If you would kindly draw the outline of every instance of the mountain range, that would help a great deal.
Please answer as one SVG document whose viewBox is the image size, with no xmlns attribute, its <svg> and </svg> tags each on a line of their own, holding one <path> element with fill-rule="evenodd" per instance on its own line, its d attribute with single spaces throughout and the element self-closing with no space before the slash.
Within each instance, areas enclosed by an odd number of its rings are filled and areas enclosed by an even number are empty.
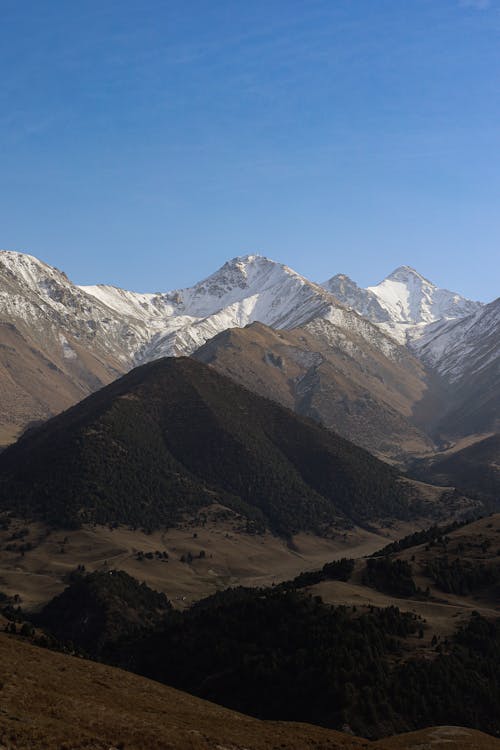
<svg viewBox="0 0 500 750">
<path fill-rule="evenodd" d="M 64 273 L 26 254 L 0 251 L 0 366 L 3 409 L 0 427 L 0 444 L 10 444 L 28 425 L 45 420 L 136 366 L 166 356 L 195 355 L 250 388 L 313 418 L 380 456 L 403 462 L 408 455 L 423 455 L 465 436 L 499 431 L 499 359 L 500 300 L 485 305 L 437 287 L 409 266 L 401 266 L 379 284 L 363 290 L 345 275 L 336 275 L 322 285 L 312 282 L 286 266 L 258 255 L 241 256 L 225 263 L 218 271 L 189 289 L 143 294 L 103 285 L 81 287 L 72 283 Z M 239 365 L 229 364 L 238 338 Z"/>
</svg>

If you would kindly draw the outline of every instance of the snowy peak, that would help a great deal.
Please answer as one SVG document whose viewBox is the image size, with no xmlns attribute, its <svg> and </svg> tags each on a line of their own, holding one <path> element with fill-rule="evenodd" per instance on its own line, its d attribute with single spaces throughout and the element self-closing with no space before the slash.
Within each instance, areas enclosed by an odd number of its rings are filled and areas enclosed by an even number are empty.
<svg viewBox="0 0 500 750">
<path fill-rule="evenodd" d="M 379 284 L 364 289 L 359 287 L 348 277 L 342 274 L 333 277 L 323 285 L 343 303 L 350 306 L 362 315 L 381 327 L 398 341 L 404 343 L 417 337 L 422 333 L 425 327 L 437 321 L 460 319 L 481 310 L 482 304 L 465 298 L 458 294 L 438 287 L 410 266 L 404 265 L 397 268 Z"/>
<path fill-rule="evenodd" d="M 285 266 L 259 255 L 243 255 L 228 261 L 214 273 L 191 287 L 164 292 L 142 294 L 128 291 L 112 286 L 101 285 L 80 287 L 87 293 L 92 295 L 119 313 L 150 321 L 168 316 L 184 315 L 189 317 L 202 318 L 209 316 L 226 307 L 242 301 L 246 298 L 282 281 L 296 274 Z"/>
<path fill-rule="evenodd" d="M 438 320 L 460 318 L 471 314 L 481 307 L 480 303 L 469 300 L 456 293 L 438 287 L 409 266 L 400 266 L 378 285 L 368 288 L 378 299 L 380 303 L 389 313 L 394 323 L 410 326 L 416 326 L 432 323 Z"/>
<path fill-rule="evenodd" d="M 217 271 L 191 288 L 178 290 L 171 292 L 165 296 L 170 300 L 175 301 L 179 308 L 189 309 L 189 314 L 199 317 L 205 317 L 214 313 L 221 309 L 239 302 L 255 294 L 259 294 L 277 285 L 285 283 L 292 278 L 301 279 L 300 283 L 305 284 L 309 283 L 286 266 L 259 255 L 243 255 L 235 258 L 227 262 Z"/>
<path fill-rule="evenodd" d="M 424 277 L 412 267 L 407 265 L 402 265 L 395 269 L 387 278 L 387 280 L 393 280 L 405 283 L 411 283 L 411 280 L 417 280 L 428 285 L 436 288 L 434 284 Z"/>
<path fill-rule="evenodd" d="M 390 318 L 388 313 L 380 303 L 375 295 L 369 291 L 360 287 L 346 275 L 342 274 L 338 274 L 322 285 L 326 289 L 338 299 L 343 304 L 354 310 L 377 325 L 390 322 Z"/>
</svg>

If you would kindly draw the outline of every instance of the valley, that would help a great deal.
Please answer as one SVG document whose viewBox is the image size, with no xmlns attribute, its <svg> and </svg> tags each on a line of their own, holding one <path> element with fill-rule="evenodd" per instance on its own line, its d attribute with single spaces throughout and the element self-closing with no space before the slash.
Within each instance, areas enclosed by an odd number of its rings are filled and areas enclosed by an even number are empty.
<svg viewBox="0 0 500 750">
<path fill-rule="evenodd" d="M 499 688 L 496 670 L 490 671 L 500 647 L 498 588 L 500 581 L 500 513 L 476 521 L 417 531 L 374 552 L 371 557 L 358 557 L 347 567 L 346 554 L 366 554 L 374 539 L 348 539 L 323 568 L 314 567 L 285 582 L 257 580 L 259 589 L 232 587 L 195 602 L 169 601 L 116 567 L 128 560 L 116 558 L 117 566 L 99 566 L 94 574 L 80 568 L 66 579 L 67 588 L 32 615 L 35 625 L 56 636 L 51 649 L 72 642 L 63 650 L 89 655 L 261 719 L 300 719 L 336 729 L 351 727 L 355 734 L 373 738 L 389 736 L 396 731 L 424 728 L 426 724 L 460 724 L 487 727 L 492 734 L 498 731 L 497 718 L 492 710 Z M 46 637 L 16 626 L 27 642 L 50 645 Z M 287 679 L 292 664 L 303 670 L 300 686 Z M 450 685 L 449 695 L 433 702 L 434 689 L 439 696 L 444 685 Z M 68 554 L 78 540 L 67 540 Z M 29 615 L 27 607 L 21 616 L 20 623 Z M 374 654 L 378 668 L 373 672 Z M 318 573 L 324 579 L 315 584 Z"/>
<path fill-rule="evenodd" d="M 366 562 L 358 560 L 352 575 L 347 583 L 339 581 L 325 581 L 307 588 L 311 593 L 321 596 L 324 601 L 336 605 L 367 607 L 373 606 L 380 607 L 397 606 L 403 610 L 417 614 L 425 624 L 422 637 L 411 643 L 411 650 L 427 652 L 434 636 L 443 641 L 450 637 L 458 627 L 469 619 L 473 610 L 488 619 L 500 617 L 500 600 L 498 595 L 500 584 L 500 515 L 496 514 L 462 526 L 448 533 L 437 536 L 437 541 L 414 545 L 400 551 L 390 552 L 388 557 L 391 561 L 402 560 L 411 567 L 416 588 L 427 595 L 399 596 L 367 586 L 364 580 Z M 453 566 L 453 561 L 460 561 L 455 591 L 452 582 L 452 571 L 448 572 L 451 589 L 433 577 L 432 568 L 445 559 Z M 460 577 L 464 575 L 463 570 L 484 570 L 491 571 L 491 580 L 465 584 Z"/>
<path fill-rule="evenodd" d="M 17 601 L 28 611 L 37 610 L 65 588 L 70 574 L 82 565 L 87 571 L 120 569 L 167 595 L 175 608 L 184 609 L 202 598 L 232 586 L 269 586 L 293 578 L 303 571 L 316 569 L 334 559 L 369 555 L 415 528 L 416 523 L 396 522 L 389 527 L 371 531 L 357 528 L 334 532 L 328 538 L 302 532 L 288 541 L 270 534 L 247 534 L 242 528 L 242 518 L 220 506 L 213 506 L 202 513 L 208 519 L 201 524 L 194 519 L 175 528 L 147 533 L 122 527 L 84 526 L 78 530 L 54 530 L 40 523 L 28 524 L 21 520 L 13 520 L 7 529 L 0 531 L 0 590 Z M 426 526 L 430 522 L 423 518 L 417 526 Z"/>
</svg>

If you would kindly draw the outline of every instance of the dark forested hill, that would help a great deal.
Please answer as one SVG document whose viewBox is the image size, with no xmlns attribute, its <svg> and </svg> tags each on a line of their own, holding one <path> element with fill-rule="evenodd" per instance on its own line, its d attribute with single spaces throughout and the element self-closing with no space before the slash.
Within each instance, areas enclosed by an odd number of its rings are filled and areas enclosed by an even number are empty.
<svg viewBox="0 0 500 750">
<path fill-rule="evenodd" d="M 479 498 L 495 509 L 500 508 L 500 434 L 494 434 L 462 449 L 439 458 L 425 461 L 414 461 L 413 473 L 427 481 L 442 485 L 452 485 L 462 491 Z"/>
<path fill-rule="evenodd" d="M 59 595 L 52 599 L 36 617 L 36 624 L 46 628 L 59 639 L 71 642 L 91 655 L 98 655 L 104 658 L 111 655 L 116 644 L 125 638 L 138 637 L 142 631 L 154 631 L 164 620 L 171 607 L 169 602 L 164 594 L 154 591 L 123 571 L 113 570 L 102 570 L 86 575 L 80 573 L 73 575 L 71 584 Z"/>
<path fill-rule="evenodd" d="M 0 455 L 0 506 L 28 516 L 39 516 L 55 525 L 76 525 L 82 522 L 124 523 L 149 529 L 176 523 L 183 515 L 218 501 L 247 517 L 256 528 L 269 528 L 285 536 L 303 529 L 321 531 L 335 523 L 361 522 L 383 517 L 404 518 L 410 514 L 407 493 L 395 470 L 332 432 L 272 402 L 250 392 L 205 365 L 186 358 L 159 360 L 137 369 L 29 433 Z"/>
</svg>

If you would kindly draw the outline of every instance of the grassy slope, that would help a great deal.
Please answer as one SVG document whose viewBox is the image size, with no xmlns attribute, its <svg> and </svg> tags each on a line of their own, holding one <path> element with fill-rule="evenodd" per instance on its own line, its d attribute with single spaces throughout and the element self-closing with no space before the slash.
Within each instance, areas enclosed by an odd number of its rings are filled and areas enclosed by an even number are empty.
<svg viewBox="0 0 500 750">
<path fill-rule="evenodd" d="M 259 721 L 193 697 L 173 689 L 128 673 L 96 663 L 40 649 L 0 632 L 0 672 L 2 703 L 0 715 L 0 741 L 4 746 L 28 750 L 108 750 L 119 747 L 128 750 L 250 750 L 336 750 L 366 747 L 400 750 L 429 745 L 437 750 L 446 745 L 446 750 L 499 750 L 500 741 L 477 731 L 454 728 L 435 728 L 371 743 L 337 732 L 303 724 Z"/>
<path fill-rule="evenodd" d="M 317 747 L 328 749 L 360 746 L 360 742 L 348 736 L 314 727 L 260 722 L 134 675 L 95 663 L 44 650 L 0 633 L 0 672 L 2 704 L 0 715 L 0 743 L 8 747 L 56 750 L 63 748 L 74 750 L 108 750 L 122 746 L 128 750 L 210 750 L 223 747 L 265 750 L 276 747 L 284 747 L 296 750 Z"/>
</svg>

